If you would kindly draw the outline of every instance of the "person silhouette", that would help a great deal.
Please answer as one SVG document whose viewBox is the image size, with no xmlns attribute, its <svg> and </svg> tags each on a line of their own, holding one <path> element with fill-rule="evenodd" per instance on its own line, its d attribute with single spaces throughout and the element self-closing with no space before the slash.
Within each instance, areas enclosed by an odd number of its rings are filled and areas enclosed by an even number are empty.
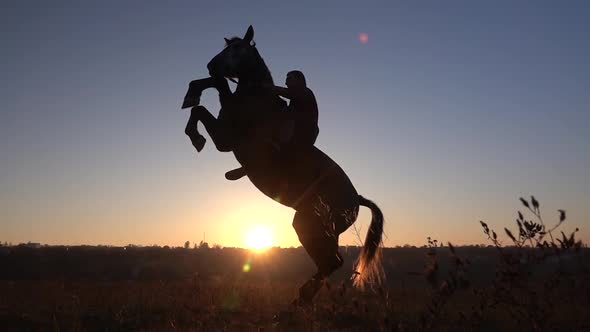
<svg viewBox="0 0 590 332">
<path fill-rule="evenodd" d="M 287 88 L 271 85 L 267 87 L 274 93 L 289 100 L 288 110 L 286 114 L 286 119 L 287 125 L 279 127 L 288 133 L 279 133 L 278 143 L 278 149 L 281 149 L 282 162 L 289 162 L 293 161 L 303 152 L 312 147 L 315 143 L 319 133 L 318 120 L 318 108 L 316 99 L 311 89 L 308 88 L 304 74 L 298 70 L 294 70 L 287 73 L 285 84 Z M 226 179 L 233 181 L 240 179 L 247 174 L 247 170 L 242 167 L 228 171 L 225 175 Z"/>
</svg>

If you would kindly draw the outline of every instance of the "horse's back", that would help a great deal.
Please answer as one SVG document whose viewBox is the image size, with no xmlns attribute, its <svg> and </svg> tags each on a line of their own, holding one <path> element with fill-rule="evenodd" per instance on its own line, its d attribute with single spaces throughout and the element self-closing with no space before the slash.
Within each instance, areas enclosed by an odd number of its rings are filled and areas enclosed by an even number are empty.
<svg viewBox="0 0 590 332">
<path fill-rule="evenodd" d="M 313 202 L 311 205 L 317 204 L 317 200 L 321 200 L 323 204 L 329 205 L 334 210 L 347 209 L 358 204 L 358 194 L 349 177 L 337 163 L 321 150 L 314 146 L 311 150 L 309 156 L 302 158 L 301 163 L 297 163 L 294 167 L 311 170 L 310 172 L 301 174 L 294 172 L 294 177 L 290 181 L 303 184 L 303 200 L 309 202 Z M 299 209 L 304 205 L 296 207 Z M 304 204 L 306 207 L 310 204 Z"/>
</svg>

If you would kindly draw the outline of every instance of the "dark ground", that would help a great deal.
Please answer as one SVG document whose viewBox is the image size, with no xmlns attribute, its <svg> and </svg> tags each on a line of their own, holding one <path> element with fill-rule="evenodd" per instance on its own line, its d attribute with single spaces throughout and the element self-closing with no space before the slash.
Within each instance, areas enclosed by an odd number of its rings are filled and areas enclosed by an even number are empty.
<svg viewBox="0 0 590 332">
<path fill-rule="evenodd" d="M 258 255 L 242 249 L 226 248 L 195 249 L 146 247 L 44 247 L 40 248 L 0 247 L 0 331 L 77 330 L 113 331 L 124 330 L 263 331 L 305 331 L 348 330 L 352 331 L 477 330 L 561 330 L 590 331 L 590 287 L 588 249 L 582 249 L 577 253 L 531 266 L 521 263 L 527 269 L 519 279 L 506 281 L 502 271 L 502 260 L 496 248 L 464 247 L 455 248 L 456 256 L 447 247 L 427 248 L 385 248 L 383 254 L 383 263 L 387 277 L 383 287 L 363 292 L 352 289 L 347 281 L 351 274 L 353 261 L 358 255 L 358 247 L 342 248 L 345 266 L 334 275 L 318 295 L 313 306 L 303 307 L 289 306 L 297 293 L 298 286 L 314 273 L 314 266 L 302 248 L 288 249 L 275 248 Z"/>
</svg>

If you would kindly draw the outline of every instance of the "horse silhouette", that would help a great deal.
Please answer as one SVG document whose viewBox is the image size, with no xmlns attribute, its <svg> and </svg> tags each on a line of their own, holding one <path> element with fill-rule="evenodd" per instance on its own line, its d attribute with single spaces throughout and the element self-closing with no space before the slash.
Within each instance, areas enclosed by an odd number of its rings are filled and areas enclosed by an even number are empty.
<svg viewBox="0 0 590 332">
<path fill-rule="evenodd" d="M 359 195 L 348 177 L 338 164 L 315 146 L 296 155 L 292 151 L 281 149 L 273 141 L 272 136 L 281 125 L 286 111 L 286 103 L 267 87 L 274 85 L 273 79 L 253 40 L 254 31 L 251 25 L 243 38 L 235 37 L 227 40 L 225 48 L 210 61 L 207 66 L 211 77 L 191 82 L 182 108 L 193 106 L 185 131 L 199 152 L 203 147 L 206 139 L 197 131 L 197 123 L 201 121 L 218 150 L 222 152 L 232 152 L 246 172 L 249 179 L 264 194 L 282 204 L 296 210 L 293 221 L 293 226 L 301 243 L 317 267 L 317 273 L 300 287 L 298 300 L 302 303 L 310 302 L 321 287 L 325 278 L 343 265 L 338 245 L 338 237 L 356 221 L 360 205 L 370 208 L 372 212 L 372 220 L 353 275 L 354 285 L 360 287 L 382 281 L 381 250 L 384 215 L 375 203 Z M 198 106 L 201 92 L 205 89 L 214 87 L 218 90 L 221 107 L 217 119 L 203 106 Z M 226 78 L 238 83 L 233 94 L 229 88 Z M 285 157 L 296 162 L 284 163 Z"/>
</svg>

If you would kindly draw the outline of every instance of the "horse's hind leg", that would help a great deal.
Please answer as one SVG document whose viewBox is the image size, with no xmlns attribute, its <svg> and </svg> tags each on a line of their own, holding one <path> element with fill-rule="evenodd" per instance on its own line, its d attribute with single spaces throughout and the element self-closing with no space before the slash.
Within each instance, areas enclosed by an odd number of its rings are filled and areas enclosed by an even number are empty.
<svg viewBox="0 0 590 332">
<path fill-rule="evenodd" d="M 336 234 L 334 226 L 327 215 L 323 215 L 314 211 L 307 212 L 301 211 L 297 211 L 293 221 L 293 226 L 296 231 L 300 241 L 314 262 L 318 269 L 317 273 L 300 288 L 299 293 L 299 301 L 303 303 L 310 303 L 323 284 L 323 280 L 343 265 L 343 261 L 338 249 L 338 235 Z"/>
</svg>

